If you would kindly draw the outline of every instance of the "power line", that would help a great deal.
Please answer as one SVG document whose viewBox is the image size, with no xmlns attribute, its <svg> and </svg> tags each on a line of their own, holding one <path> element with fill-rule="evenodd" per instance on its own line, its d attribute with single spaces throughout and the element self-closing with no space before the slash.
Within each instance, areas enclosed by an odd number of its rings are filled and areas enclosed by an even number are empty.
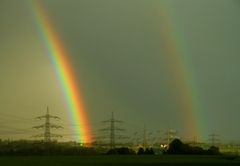
<svg viewBox="0 0 240 166">
<path fill-rule="evenodd" d="M 215 146 L 218 142 L 219 144 L 219 135 L 218 135 L 214 133 L 213 133 L 209 135 L 209 140 L 212 146 Z"/>
<path fill-rule="evenodd" d="M 177 134 L 176 130 L 170 129 L 168 129 L 165 133 L 165 135 L 164 142 L 165 140 L 168 147 L 169 145 L 170 144 L 172 140 L 176 138 L 176 132 Z"/>
<path fill-rule="evenodd" d="M 125 129 L 118 128 L 116 125 L 116 123 L 123 123 L 123 121 L 118 120 L 114 118 L 114 114 L 112 111 L 111 118 L 111 119 L 103 121 L 101 122 L 106 123 L 108 123 L 110 126 L 106 128 L 101 129 L 100 131 L 109 131 L 109 138 L 110 140 L 109 145 L 111 149 L 114 149 L 116 146 L 116 136 L 118 136 L 118 137 L 121 135 L 116 135 L 116 131 L 122 131 Z M 102 136 L 105 138 L 106 138 L 106 136 Z M 122 138 L 123 138 L 125 137 L 120 137 Z"/>
<path fill-rule="evenodd" d="M 31 118 L 27 118 L 15 115 L 8 114 L 4 113 L 0 113 L 1 117 L 0 115 L 0 118 L 9 118 L 7 119 L 11 118 L 9 119 L 14 119 L 26 121 L 33 120 Z"/>
<path fill-rule="evenodd" d="M 57 116 L 54 116 L 49 114 L 49 110 L 47 106 L 47 112 L 46 114 L 42 116 L 36 117 L 36 119 L 43 120 L 41 119 L 45 119 L 45 123 L 41 125 L 37 126 L 35 126 L 32 128 L 39 129 L 44 129 L 44 133 L 42 134 L 35 135 L 35 137 L 44 137 L 44 141 L 46 142 L 50 142 L 52 137 L 63 137 L 60 135 L 51 133 L 50 129 L 53 128 L 58 129 L 63 128 L 62 126 L 50 123 L 50 119 L 61 119 Z"/>
</svg>

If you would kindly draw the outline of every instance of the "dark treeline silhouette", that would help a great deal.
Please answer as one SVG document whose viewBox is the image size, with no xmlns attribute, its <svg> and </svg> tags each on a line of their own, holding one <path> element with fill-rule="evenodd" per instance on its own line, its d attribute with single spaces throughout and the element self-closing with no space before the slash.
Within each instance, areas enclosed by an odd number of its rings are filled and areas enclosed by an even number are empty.
<svg viewBox="0 0 240 166">
<path fill-rule="evenodd" d="M 220 155 L 219 148 L 214 146 L 212 146 L 208 149 L 206 150 L 200 147 L 195 146 L 191 146 L 187 144 L 182 143 L 182 141 L 178 139 L 174 139 L 170 144 L 168 149 L 166 150 L 165 154 L 178 154 L 199 155 Z"/>
<path fill-rule="evenodd" d="M 108 150 L 107 148 L 96 148 L 90 147 L 80 146 L 80 144 L 75 142 L 52 142 L 36 141 L 32 141 L 20 140 L 16 141 L 0 140 L 0 155 L 98 155 L 103 154 L 114 155 L 112 154 L 119 155 L 155 155 L 153 148 L 139 148 L 137 152 L 130 148 L 126 147 L 117 148 Z M 178 139 L 174 139 L 170 144 L 168 149 L 163 154 L 171 154 L 204 155 L 220 155 L 219 149 L 213 146 L 206 150 L 200 147 L 192 146 L 183 143 Z"/>
<path fill-rule="evenodd" d="M 152 148 L 146 148 L 144 151 L 144 148 L 139 148 L 137 154 L 140 155 L 154 155 L 155 154 Z"/>
<path fill-rule="evenodd" d="M 74 142 L 69 142 L 63 143 L 53 142 L 33 141 L 20 140 L 18 141 L 4 141 L 0 140 L 0 155 L 95 155 L 100 153 L 100 151 L 95 150 L 97 149 L 87 147 L 83 147 Z"/>
<path fill-rule="evenodd" d="M 153 155 L 155 154 L 152 148 L 146 148 L 144 151 L 144 148 L 139 148 L 137 152 L 136 152 L 133 150 L 129 148 L 125 147 L 121 147 L 121 148 L 110 149 L 106 154 L 113 155 L 113 154 L 120 155 L 137 155 L 135 154 L 140 155 Z"/>
<path fill-rule="evenodd" d="M 7 155 L 94 155 L 107 154 L 126 155 L 147 154 L 154 154 L 153 149 L 149 149 L 143 150 L 141 147 L 137 153 L 133 150 L 127 147 L 124 147 L 112 149 L 109 150 L 105 149 L 86 147 L 80 146 L 78 143 L 74 142 L 67 142 L 63 143 L 59 142 L 51 142 L 37 141 L 17 140 L 19 141 L 0 140 L 0 156 Z"/>
<path fill-rule="evenodd" d="M 20 140 L 16 141 L 0 140 L 0 156 L 7 155 L 100 155 L 104 154 L 111 155 L 115 154 L 116 155 L 126 155 L 147 154 L 154 154 L 153 150 L 152 149 L 148 149 L 144 150 L 141 148 L 139 150 L 137 154 L 133 149 L 126 147 L 117 148 L 108 150 L 107 148 L 97 148 L 80 146 L 78 143 L 74 142 L 54 142 L 34 141 Z"/>
<path fill-rule="evenodd" d="M 117 148 L 108 150 L 106 154 L 111 155 L 132 155 L 136 154 L 135 151 L 132 150 L 132 149 L 125 147 L 120 147 L 122 148 Z"/>
</svg>

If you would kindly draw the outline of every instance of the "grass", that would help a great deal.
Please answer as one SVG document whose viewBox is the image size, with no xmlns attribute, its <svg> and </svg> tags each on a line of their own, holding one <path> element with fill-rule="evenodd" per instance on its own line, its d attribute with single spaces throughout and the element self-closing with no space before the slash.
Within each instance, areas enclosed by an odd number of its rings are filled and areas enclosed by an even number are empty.
<svg viewBox="0 0 240 166">
<path fill-rule="evenodd" d="M 7 166 L 47 166 L 95 166 L 99 165 L 110 166 L 118 166 L 122 165 L 127 166 L 147 165 L 151 166 L 164 165 L 203 165 L 207 164 L 216 165 L 240 165 L 240 158 L 236 158 L 219 156 L 197 156 L 177 155 L 171 156 L 173 155 L 151 156 L 142 156 L 132 155 L 134 156 L 129 155 L 123 156 L 113 155 L 111 156 L 104 155 L 100 156 L 0 156 L 0 165 Z"/>
</svg>

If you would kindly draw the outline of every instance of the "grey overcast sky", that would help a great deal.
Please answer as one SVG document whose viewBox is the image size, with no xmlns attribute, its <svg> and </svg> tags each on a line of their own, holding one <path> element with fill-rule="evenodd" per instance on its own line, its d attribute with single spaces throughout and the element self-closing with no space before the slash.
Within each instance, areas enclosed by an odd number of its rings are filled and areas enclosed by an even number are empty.
<svg viewBox="0 0 240 166">
<path fill-rule="evenodd" d="M 148 132 L 160 130 L 162 134 L 168 128 L 176 129 L 180 137 L 190 139 L 195 136 L 187 135 L 184 124 L 187 118 L 199 118 L 183 115 L 177 104 L 178 100 L 175 96 L 171 82 L 167 77 L 171 74 L 163 60 L 168 56 L 164 52 L 164 41 L 159 32 L 165 23 L 157 13 L 164 9 L 171 24 L 180 37 L 175 39 L 184 42 L 186 53 L 185 57 L 190 60 L 191 68 L 188 68 L 194 76 L 195 86 L 198 92 L 198 99 L 201 104 L 201 125 L 205 126 L 202 138 L 207 141 L 209 133 L 216 132 L 223 141 L 240 141 L 239 125 L 240 105 L 240 0 L 67 0 L 42 0 L 41 2 L 48 14 L 65 47 L 68 51 L 77 79 L 81 84 L 87 113 L 94 133 L 99 129 L 100 121 L 110 118 L 111 112 L 114 111 L 116 118 L 125 121 L 122 127 L 127 129 L 129 134 L 136 131 L 141 132 L 145 123 Z M 60 116 L 63 121 L 55 122 L 65 127 L 60 133 L 66 134 L 65 139 L 72 139 L 71 120 L 66 108 L 63 94 L 52 65 L 36 28 L 28 1 L 22 0 L 0 0 L 0 125 L 0 138 L 8 138 L 12 139 L 21 138 L 27 139 L 38 132 L 30 128 L 42 122 L 33 120 L 35 116 L 44 114 L 48 104 L 52 114 Z"/>
</svg>

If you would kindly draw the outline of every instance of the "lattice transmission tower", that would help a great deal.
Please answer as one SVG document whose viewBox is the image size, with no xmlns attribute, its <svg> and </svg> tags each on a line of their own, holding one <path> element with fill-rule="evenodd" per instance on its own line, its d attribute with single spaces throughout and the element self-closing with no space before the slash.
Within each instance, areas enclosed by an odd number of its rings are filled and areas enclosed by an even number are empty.
<svg viewBox="0 0 240 166">
<path fill-rule="evenodd" d="M 116 146 L 116 136 L 117 136 L 122 139 L 126 138 L 123 136 L 118 135 L 120 134 L 116 134 L 116 131 L 124 131 L 124 129 L 118 128 L 116 125 L 116 123 L 123 123 L 123 121 L 118 120 L 114 118 L 114 114 L 112 111 L 111 118 L 111 119 L 104 121 L 102 122 L 104 123 L 108 123 L 111 125 L 108 127 L 100 130 L 103 131 L 110 131 L 109 136 L 110 141 L 109 145 L 111 149 L 114 149 Z"/>
<path fill-rule="evenodd" d="M 214 133 L 213 133 L 209 135 L 209 140 L 212 146 L 216 146 L 220 141 L 219 139 L 219 135 Z"/>
<path fill-rule="evenodd" d="M 143 137 L 143 148 L 146 149 L 148 145 L 147 138 L 147 134 L 146 127 L 144 124 Z"/>
<path fill-rule="evenodd" d="M 51 129 L 53 128 L 55 129 L 59 129 L 63 128 L 63 127 L 59 125 L 53 124 L 50 122 L 50 119 L 61 119 L 57 116 L 54 116 L 49 114 L 49 109 L 47 106 L 47 111 L 45 115 L 37 117 L 34 119 L 38 119 L 40 120 L 45 119 L 45 123 L 41 125 L 35 126 L 32 128 L 39 129 L 43 129 L 44 131 L 44 133 L 42 134 L 36 135 L 33 137 L 43 137 L 45 142 L 50 142 L 51 140 L 51 138 L 62 137 L 61 135 L 57 134 L 55 134 L 51 133 Z"/>
<path fill-rule="evenodd" d="M 168 129 L 165 133 L 164 143 L 165 141 L 168 147 L 170 143 L 176 138 L 177 138 L 176 135 L 177 131 L 172 129 Z"/>
</svg>

